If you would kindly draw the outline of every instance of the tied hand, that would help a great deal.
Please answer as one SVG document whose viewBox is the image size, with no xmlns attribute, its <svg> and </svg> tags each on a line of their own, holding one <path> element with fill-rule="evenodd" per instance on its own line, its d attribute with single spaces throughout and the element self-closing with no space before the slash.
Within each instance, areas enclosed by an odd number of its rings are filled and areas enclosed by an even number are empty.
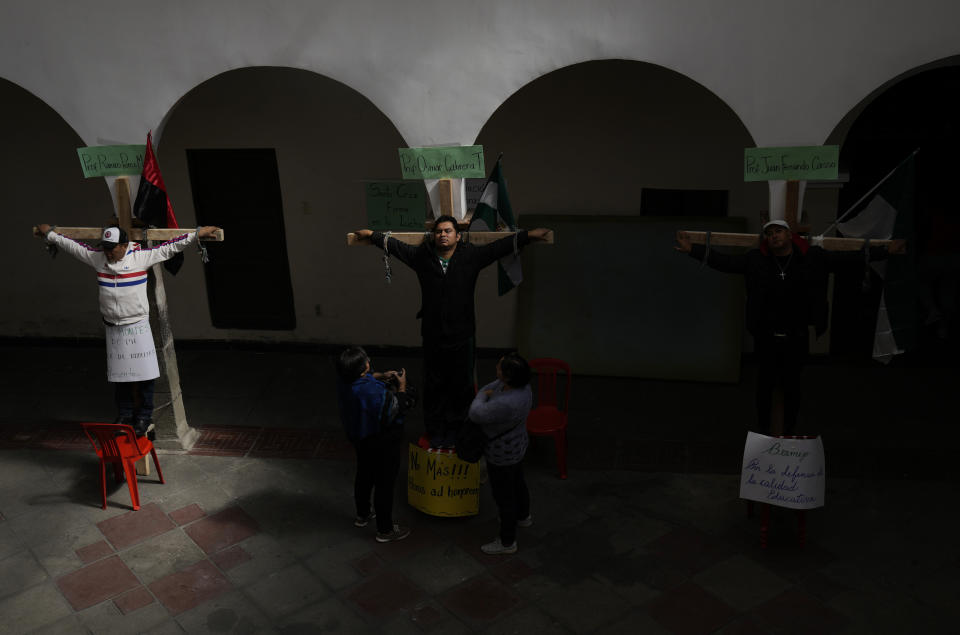
<svg viewBox="0 0 960 635">
<path fill-rule="evenodd" d="M 354 235 L 358 241 L 369 241 L 373 233 L 372 230 L 366 229 L 355 230 Z"/>
<path fill-rule="evenodd" d="M 889 244 L 887 250 L 890 255 L 903 255 L 907 253 L 906 239 L 893 239 Z"/>
<path fill-rule="evenodd" d="M 549 239 L 552 233 L 552 230 L 545 228 L 538 228 L 527 231 L 528 238 L 532 241 L 545 241 Z"/>
<path fill-rule="evenodd" d="M 216 226 L 203 226 L 197 228 L 198 238 L 201 239 L 215 237 L 220 228 Z"/>
<path fill-rule="evenodd" d="M 692 249 L 692 243 L 688 233 L 683 231 L 676 231 L 676 244 L 674 248 L 676 251 L 689 254 Z"/>
</svg>

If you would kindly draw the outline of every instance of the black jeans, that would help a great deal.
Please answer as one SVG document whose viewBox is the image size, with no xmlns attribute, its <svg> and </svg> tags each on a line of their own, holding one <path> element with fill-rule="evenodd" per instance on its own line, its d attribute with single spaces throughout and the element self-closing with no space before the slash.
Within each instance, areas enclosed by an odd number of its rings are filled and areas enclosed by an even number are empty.
<svg viewBox="0 0 960 635">
<path fill-rule="evenodd" d="M 132 382 L 115 382 L 115 400 L 119 416 L 136 420 L 152 420 L 154 405 L 154 379 Z"/>
<path fill-rule="evenodd" d="M 778 387 L 782 389 L 784 404 L 784 435 L 791 435 L 795 432 L 801 397 L 801 374 L 809 353 L 809 335 L 805 332 L 781 337 L 775 336 L 758 336 L 754 338 L 758 364 L 756 402 L 759 432 L 769 434 L 771 430 L 771 409 L 773 392 Z"/>
<path fill-rule="evenodd" d="M 373 507 L 376 513 L 377 532 L 386 533 L 393 529 L 392 513 L 395 483 L 402 457 L 403 425 L 395 425 L 385 430 L 354 443 L 357 456 L 357 469 L 354 486 L 356 512 L 358 517 L 366 517 L 370 514 L 371 492 L 373 495 Z"/>
<path fill-rule="evenodd" d="M 530 498 L 523 471 L 522 461 L 512 465 L 501 466 L 488 463 L 488 475 L 494 499 L 498 507 L 500 518 L 500 541 L 505 546 L 509 546 L 515 543 L 517 521 L 527 518 L 530 514 Z"/>
<path fill-rule="evenodd" d="M 432 444 L 451 446 L 455 443 L 456 432 L 465 419 L 475 391 L 474 364 L 474 338 L 452 344 L 423 341 L 424 371 L 423 400 L 425 431 Z"/>
</svg>

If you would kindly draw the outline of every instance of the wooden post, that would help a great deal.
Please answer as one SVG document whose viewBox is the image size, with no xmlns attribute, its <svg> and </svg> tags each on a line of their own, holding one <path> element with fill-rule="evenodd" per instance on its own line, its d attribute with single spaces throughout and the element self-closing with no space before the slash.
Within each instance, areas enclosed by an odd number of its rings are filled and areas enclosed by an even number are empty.
<svg viewBox="0 0 960 635">
<path fill-rule="evenodd" d="M 125 230 L 130 238 L 130 231 L 132 228 L 132 219 L 129 183 L 128 178 L 124 176 L 119 176 L 115 182 L 115 186 L 117 197 L 117 215 L 119 227 Z"/>
<path fill-rule="evenodd" d="M 441 215 L 446 215 L 453 216 L 454 212 L 453 191 L 451 179 L 442 179 L 438 181 L 438 194 L 440 201 L 440 207 Z"/>
<path fill-rule="evenodd" d="M 799 201 L 799 181 L 791 180 L 786 182 L 785 211 L 785 219 L 789 226 L 792 232 L 797 232 L 800 218 Z"/>
</svg>

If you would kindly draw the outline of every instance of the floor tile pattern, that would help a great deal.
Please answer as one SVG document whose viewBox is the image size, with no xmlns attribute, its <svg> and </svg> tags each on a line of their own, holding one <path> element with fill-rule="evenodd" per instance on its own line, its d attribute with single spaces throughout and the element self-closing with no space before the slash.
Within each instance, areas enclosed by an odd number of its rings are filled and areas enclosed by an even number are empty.
<svg viewBox="0 0 960 635">
<path fill-rule="evenodd" d="M 79 570 L 65 575 L 57 580 L 57 586 L 71 605 L 78 611 L 95 605 L 139 585 L 139 581 L 119 557 L 114 556 L 86 566 Z"/>
<path fill-rule="evenodd" d="M 174 528 L 174 524 L 157 504 L 148 504 L 143 506 L 137 511 L 132 511 L 98 523 L 97 526 L 111 544 L 117 549 L 124 549 Z"/>
</svg>

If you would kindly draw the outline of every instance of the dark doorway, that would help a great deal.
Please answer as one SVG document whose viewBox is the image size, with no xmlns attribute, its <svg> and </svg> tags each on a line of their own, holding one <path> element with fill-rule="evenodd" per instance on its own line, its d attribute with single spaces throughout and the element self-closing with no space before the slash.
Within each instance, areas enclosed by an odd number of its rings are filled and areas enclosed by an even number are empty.
<svg viewBox="0 0 960 635">
<path fill-rule="evenodd" d="M 211 261 L 205 268 L 208 299 L 213 325 L 218 328 L 293 330 L 296 323 L 285 236 L 283 209 L 275 149 L 187 149 L 186 154 L 196 216 L 199 225 L 215 225 L 225 228 L 225 242 L 207 244 Z"/>
<path fill-rule="evenodd" d="M 692 190 L 651 188 L 643 187 L 641 193 L 640 214 L 644 216 L 692 216 L 727 217 L 729 190 Z"/>
<path fill-rule="evenodd" d="M 831 337 L 831 352 L 868 356 L 872 348 L 876 312 L 882 288 L 887 290 L 887 307 L 893 321 L 890 292 L 896 288 L 903 289 L 897 343 L 908 351 L 956 351 L 958 331 L 957 299 L 960 274 L 960 251 L 954 239 L 960 228 L 952 159 L 960 139 L 957 114 L 960 110 L 960 66 L 949 66 L 920 72 L 893 85 L 871 102 L 854 122 L 840 151 L 841 169 L 850 173 L 850 180 L 840 193 L 838 213 L 843 213 L 917 148 L 912 210 L 899 210 L 894 236 L 908 240 L 908 256 L 890 260 L 885 284 L 875 276 L 863 291 L 862 270 L 836 277 Z"/>
</svg>

